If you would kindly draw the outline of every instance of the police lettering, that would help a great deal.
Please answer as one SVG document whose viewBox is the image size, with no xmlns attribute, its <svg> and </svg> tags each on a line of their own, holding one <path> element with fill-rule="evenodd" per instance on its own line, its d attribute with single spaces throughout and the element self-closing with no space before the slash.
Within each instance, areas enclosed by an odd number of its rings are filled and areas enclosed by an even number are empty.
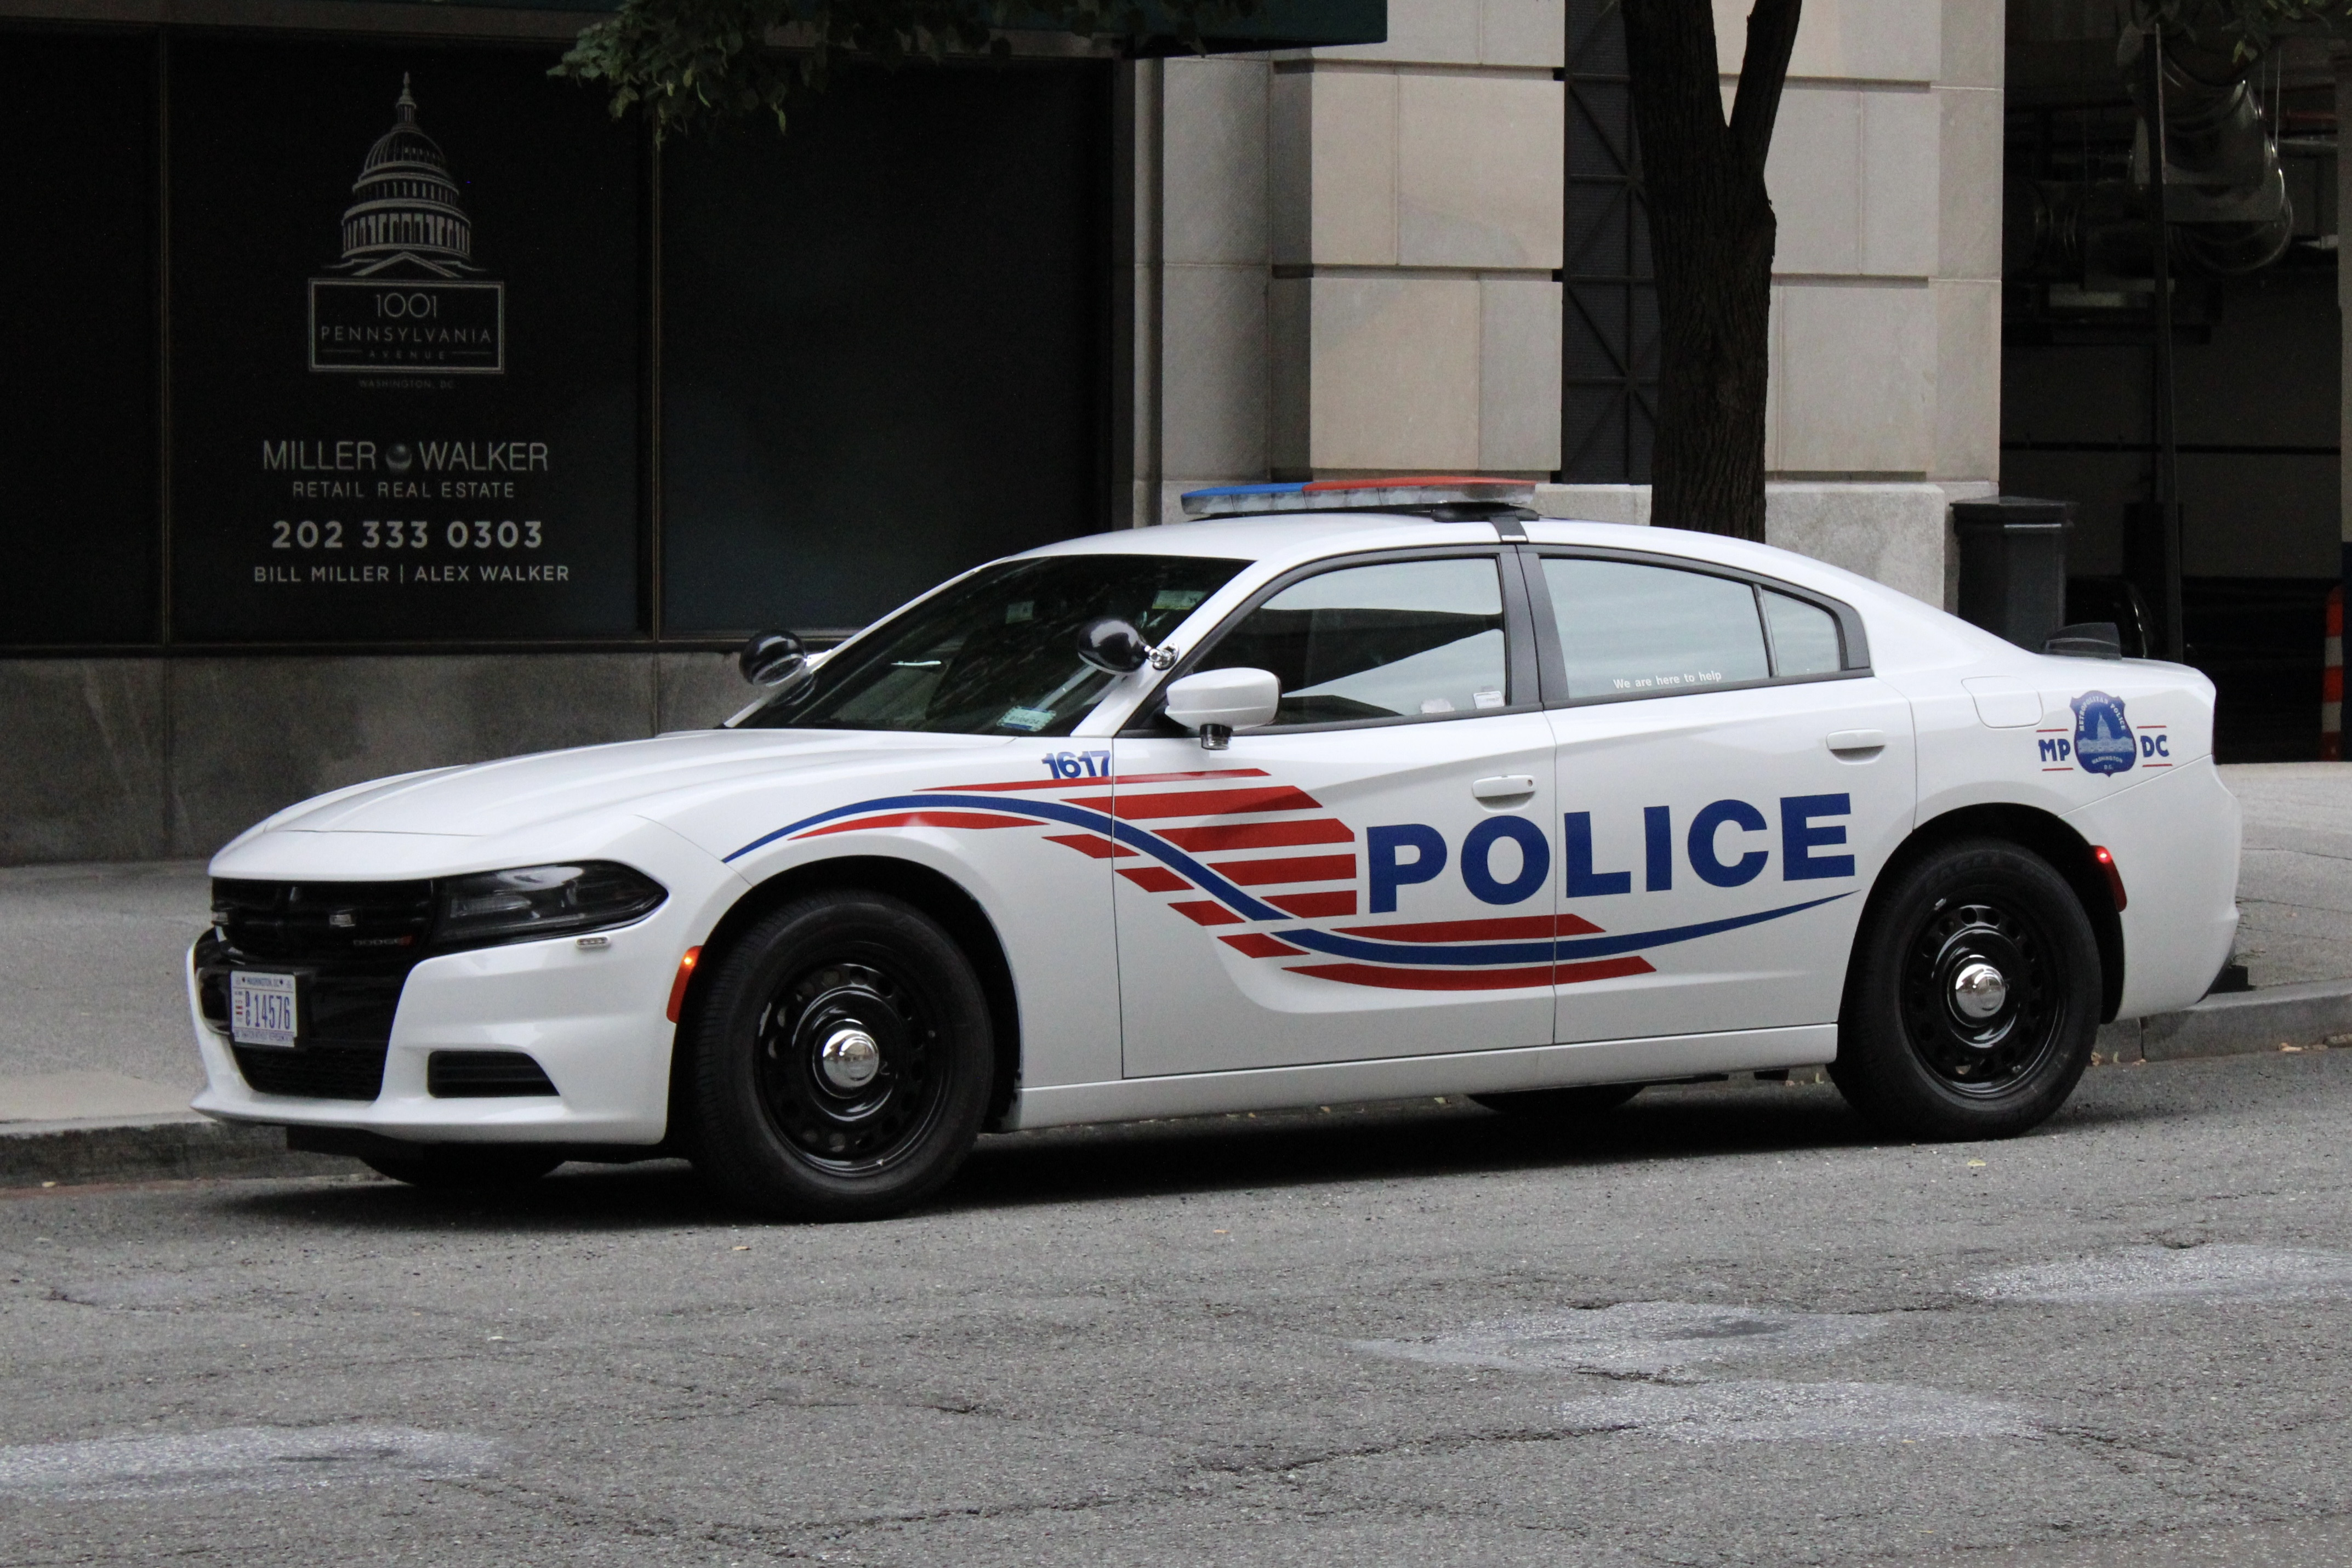
<svg viewBox="0 0 2352 1568">
<path fill-rule="evenodd" d="M 1764 810 L 1745 800 L 1727 797 L 1691 812 L 1680 840 L 1681 860 L 1699 880 L 1714 887 L 1740 887 L 1763 876 L 1777 852 L 1781 881 L 1851 878 L 1858 873 L 1855 855 L 1838 851 L 1848 843 L 1849 794 L 1832 793 L 1780 798 L 1777 844 Z M 1370 827 L 1366 834 L 1370 914 L 1395 913 L 1401 889 L 1435 882 L 1453 863 L 1465 889 L 1480 902 L 1499 906 L 1521 903 L 1536 895 L 1549 879 L 1553 846 L 1540 827 L 1528 818 L 1496 816 L 1483 819 L 1465 836 L 1457 861 L 1437 828 L 1412 823 Z M 1633 891 L 1633 868 L 1599 865 L 1591 811 L 1571 811 L 1562 817 L 1560 893 L 1570 900 L 1627 894 Z M 1643 889 L 1649 892 L 1672 891 L 1675 870 L 1675 812 L 1670 806 L 1643 807 Z"/>
</svg>

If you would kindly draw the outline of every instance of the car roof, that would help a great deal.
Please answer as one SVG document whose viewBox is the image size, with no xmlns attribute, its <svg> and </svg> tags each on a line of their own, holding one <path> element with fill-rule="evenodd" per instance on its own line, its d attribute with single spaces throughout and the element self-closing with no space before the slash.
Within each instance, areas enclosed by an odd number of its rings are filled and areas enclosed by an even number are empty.
<svg viewBox="0 0 2352 1568">
<path fill-rule="evenodd" d="M 1408 514 L 1318 512 L 1183 521 L 1124 529 L 1058 541 L 1022 553 L 1026 557 L 1119 553 L 1199 556 L 1251 561 L 1279 569 L 1362 551 L 1433 546 L 1494 544 L 1504 536 L 1491 521 L 1440 521 Z M 1679 557 L 1774 577 L 1883 611 L 1924 608 L 1908 596 L 1850 571 L 1777 547 L 1713 534 L 1648 526 L 1538 518 L 1518 525 L 1529 543 L 1570 545 Z"/>
</svg>

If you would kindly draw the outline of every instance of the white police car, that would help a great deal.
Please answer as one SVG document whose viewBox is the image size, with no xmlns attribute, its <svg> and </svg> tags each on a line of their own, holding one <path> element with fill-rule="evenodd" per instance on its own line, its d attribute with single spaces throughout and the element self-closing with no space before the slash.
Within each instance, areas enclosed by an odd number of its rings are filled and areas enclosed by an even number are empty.
<svg viewBox="0 0 2352 1568">
<path fill-rule="evenodd" d="M 772 689 L 722 728 L 404 776 L 320 796 L 249 830 L 214 860 L 215 923 L 191 954 L 190 995 L 209 1083 L 194 1106 L 427 1184 L 536 1176 L 562 1159 L 688 1155 L 727 1193 L 776 1214 L 853 1218 L 901 1208 L 947 1180 L 982 1130 L 1460 1092 L 1507 1112 L 1591 1113 L 1659 1082 L 1826 1063 L 1851 1101 L 1898 1136 L 1998 1136 L 2034 1126 L 2071 1092 L 2102 1019 L 2183 1007 L 2202 994 L 2232 946 L 2239 813 L 2211 764 L 2213 687 L 2184 666 L 2030 653 L 1863 578 L 1771 549 L 1691 532 L 1536 520 L 1523 486 L 1457 483 L 1247 486 L 1186 498 L 1213 519 L 1062 542 L 965 573 L 823 655 L 772 634 L 745 650 L 746 671 Z"/>
</svg>

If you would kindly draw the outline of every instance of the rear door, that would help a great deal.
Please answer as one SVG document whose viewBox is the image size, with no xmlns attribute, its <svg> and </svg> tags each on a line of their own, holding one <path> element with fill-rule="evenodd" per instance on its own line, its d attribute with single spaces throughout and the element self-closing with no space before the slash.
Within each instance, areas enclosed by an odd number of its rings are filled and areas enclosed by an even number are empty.
<svg viewBox="0 0 2352 1568">
<path fill-rule="evenodd" d="M 1129 1078 L 1541 1044 L 1550 1038 L 1555 865 L 1549 835 L 1554 738 L 1538 696 L 1533 639 L 1515 551 L 1492 549 L 1410 552 L 1324 563 L 1278 580 L 1240 611 L 1183 670 L 1263 667 L 1280 676 L 1284 701 L 1277 722 L 1212 752 L 1162 720 L 1118 737 L 1114 811 L 1133 836 L 1118 846 L 1116 896 L 1126 1073 Z"/>
<path fill-rule="evenodd" d="M 1913 822 L 1916 783 L 1909 704 L 1870 673 L 1864 625 L 1851 607 L 1789 585 L 1671 558 L 1531 549 L 1529 580 L 1546 657 L 1560 810 L 1562 911 L 1557 1039 L 1587 1041 L 1834 1022 L 1846 964 L 1868 887 Z"/>
</svg>

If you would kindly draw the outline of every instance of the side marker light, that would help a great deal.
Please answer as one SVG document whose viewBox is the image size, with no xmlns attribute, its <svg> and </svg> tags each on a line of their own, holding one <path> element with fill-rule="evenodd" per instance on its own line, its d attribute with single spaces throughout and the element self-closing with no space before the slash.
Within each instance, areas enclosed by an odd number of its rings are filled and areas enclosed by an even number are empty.
<svg viewBox="0 0 2352 1568">
<path fill-rule="evenodd" d="M 2111 852 L 2105 846 L 2094 846 L 2092 852 L 2095 860 L 2104 873 L 2113 899 L 2115 908 L 2119 914 L 2127 907 L 2127 897 L 2124 883 Z"/>
<path fill-rule="evenodd" d="M 687 950 L 681 959 L 669 997 L 667 1010 L 667 1019 L 674 1024 L 679 1020 L 688 986 L 702 950 L 698 946 Z M 2118 894 L 2120 898 L 2120 886 L 2118 883 Z"/>
</svg>

